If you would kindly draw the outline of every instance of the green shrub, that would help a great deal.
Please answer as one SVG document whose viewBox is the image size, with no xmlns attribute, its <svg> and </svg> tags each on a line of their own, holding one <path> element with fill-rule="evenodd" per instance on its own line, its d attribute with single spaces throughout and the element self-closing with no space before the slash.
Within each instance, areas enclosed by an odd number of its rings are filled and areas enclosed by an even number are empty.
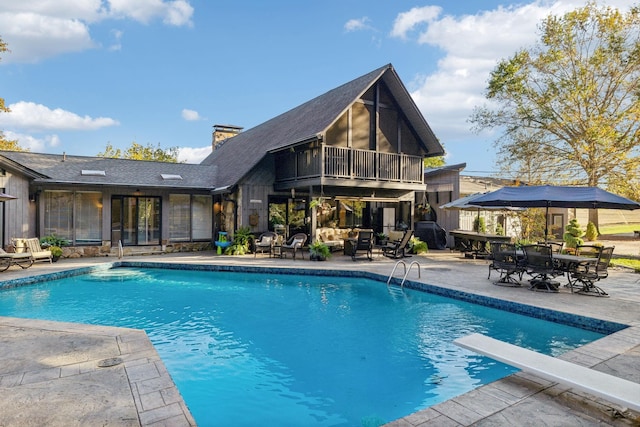
<svg viewBox="0 0 640 427">
<path fill-rule="evenodd" d="M 60 247 L 69 246 L 70 242 L 68 239 L 56 236 L 57 235 L 51 235 L 45 236 L 40 239 L 40 243 L 43 248 L 47 248 L 51 246 L 56 246 Z"/>
<path fill-rule="evenodd" d="M 310 257 L 311 260 L 316 260 L 321 261 L 330 258 L 332 254 L 329 247 L 324 243 L 318 240 L 317 240 L 309 245 Z"/>
<path fill-rule="evenodd" d="M 585 237 L 586 240 L 592 242 L 596 240 L 597 240 L 598 234 L 597 229 L 594 223 L 590 221 L 589 221 L 587 225 Z"/>
<path fill-rule="evenodd" d="M 583 237 L 585 233 L 581 228 L 576 218 L 573 218 L 565 228 L 565 232 L 563 236 L 567 248 L 576 248 L 584 243 Z"/>
<path fill-rule="evenodd" d="M 232 244 L 225 249 L 225 254 L 230 255 L 244 255 L 250 252 L 249 248 L 249 244 L 250 240 L 253 236 L 249 227 L 242 227 L 234 232 Z"/>
<path fill-rule="evenodd" d="M 428 246 L 426 242 L 422 241 L 417 237 L 413 236 L 415 237 L 412 237 L 410 242 L 411 248 L 411 252 L 415 254 L 426 253 L 428 252 Z"/>
<path fill-rule="evenodd" d="M 52 256 L 56 257 L 60 257 L 61 256 L 63 252 L 61 248 L 58 246 L 49 246 L 48 248 L 51 252 Z"/>
<path fill-rule="evenodd" d="M 486 226 L 484 217 L 478 216 L 474 219 L 473 227 L 473 231 L 480 233 L 486 233 Z"/>
</svg>

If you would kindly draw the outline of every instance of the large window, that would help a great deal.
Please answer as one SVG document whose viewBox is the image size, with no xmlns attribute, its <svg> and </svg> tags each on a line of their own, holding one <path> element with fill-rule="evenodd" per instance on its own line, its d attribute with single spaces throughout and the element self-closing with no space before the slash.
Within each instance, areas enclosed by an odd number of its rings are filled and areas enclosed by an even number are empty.
<svg viewBox="0 0 640 427">
<path fill-rule="evenodd" d="M 192 202 L 192 213 L 191 217 L 192 235 L 192 240 L 210 240 L 212 236 L 212 214 L 213 210 L 212 205 L 212 197 L 203 195 L 194 195 Z"/>
<path fill-rule="evenodd" d="M 191 232 L 190 219 L 190 195 L 186 194 L 171 194 L 170 197 L 169 232 L 169 239 L 172 241 L 189 241 Z"/>
<path fill-rule="evenodd" d="M 205 195 L 196 195 L 172 194 L 170 197 L 170 212 L 169 217 L 170 241 L 210 240 L 212 236 L 212 211 L 213 213 L 212 197 Z"/>
<path fill-rule="evenodd" d="M 101 244 L 102 240 L 102 193 L 98 192 L 45 191 L 43 195 L 44 203 L 44 235 L 54 235 L 67 239 L 73 244 Z"/>
<path fill-rule="evenodd" d="M 75 239 L 76 244 L 102 244 L 102 193 L 96 192 L 79 192 L 75 194 L 75 219 L 74 223 Z"/>
</svg>

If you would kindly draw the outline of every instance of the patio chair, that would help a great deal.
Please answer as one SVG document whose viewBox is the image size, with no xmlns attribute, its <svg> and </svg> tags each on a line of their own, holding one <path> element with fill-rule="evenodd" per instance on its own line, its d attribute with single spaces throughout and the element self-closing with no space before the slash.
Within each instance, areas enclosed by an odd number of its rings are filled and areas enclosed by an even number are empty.
<svg viewBox="0 0 640 427">
<path fill-rule="evenodd" d="M 295 261 L 298 251 L 304 260 L 304 253 L 302 250 L 302 248 L 306 242 L 308 236 L 304 233 L 296 233 L 284 244 L 281 247 L 281 257 L 285 257 L 286 253 L 290 252 Z"/>
<path fill-rule="evenodd" d="M 552 256 L 552 250 L 550 246 L 536 244 L 532 245 L 527 245 L 523 246 L 526 266 L 526 273 L 532 276 L 530 280 L 530 290 L 540 290 L 550 292 L 558 292 L 559 282 L 553 280 L 556 276 L 565 274 L 563 271 L 557 268 Z"/>
<path fill-rule="evenodd" d="M 360 230 L 358 234 L 357 240 L 352 247 L 352 251 L 351 255 L 353 261 L 356 261 L 358 252 L 364 253 L 369 261 L 373 260 L 372 252 L 373 250 L 373 230 Z"/>
<path fill-rule="evenodd" d="M 538 244 L 542 245 L 546 245 L 551 247 L 552 253 L 556 254 L 560 254 L 562 251 L 564 247 L 564 242 L 556 242 L 548 241 L 546 242 L 538 242 Z"/>
<path fill-rule="evenodd" d="M 572 293 L 575 288 L 582 286 L 575 292 L 580 294 L 598 296 L 609 296 L 604 290 L 594 283 L 608 277 L 608 269 L 614 249 L 614 247 L 600 248 L 596 263 L 588 263 L 578 264 L 570 276 L 569 280 Z"/>
<path fill-rule="evenodd" d="M 526 270 L 523 256 L 518 256 L 516 245 L 511 243 L 501 242 L 490 242 L 491 252 L 491 262 L 489 265 L 489 272 L 488 279 L 490 279 L 492 270 L 499 272 L 500 278 L 493 283 L 497 285 L 516 286 L 521 286 L 520 281 Z"/>
<path fill-rule="evenodd" d="M 32 258 L 34 262 L 39 261 L 49 261 L 51 264 L 53 259 L 52 252 L 48 249 L 43 249 L 40 244 L 40 240 L 37 238 L 28 238 L 24 239 L 13 239 L 15 247 L 24 246 L 27 253 L 29 253 Z"/>
<path fill-rule="evenodd" d="M 1 247 L 0 249 L 0 272 L 5 271 L 13 265 L 17 265 L 24 269 L 29 268 L 34 262 L 32 257 L 29 252 L 16 253 L 9 253 L 5 252 Z"/>
<path fill-rule="evenodd" d="M 413 234 L 413 230 L 409 229 L 405 231 L 405 232 L 401 240 L 393 243 L 389 243 L 381 248 L 383 255 L 395 259 L 405 257 L 410 257 L 410 255 L 406 255 L 405 251 L 408 245 Z"/>
<path fill-rule="evenodd" d="M 258 252 L 263 253 L 267 252 L 270 256 L 272 253 L 273 246 L 277 238 L 277 234 L 274 232 L 265 232 L 260 235 L 258 239 L 254 243 L 254 257 L 256 257 Z"/>
</svg>

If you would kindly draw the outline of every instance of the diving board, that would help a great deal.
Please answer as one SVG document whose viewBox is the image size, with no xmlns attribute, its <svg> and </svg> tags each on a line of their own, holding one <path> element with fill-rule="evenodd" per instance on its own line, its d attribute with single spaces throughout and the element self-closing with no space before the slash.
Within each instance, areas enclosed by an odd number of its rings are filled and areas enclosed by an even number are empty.
<svg viewBox="0 0 640 427">
<path fill-rule="evenodd" d="M 559 383 L 604 399 L 609 402 L 621 405 L 625 408 L 640 411 L 640 384 L 563 360 L 542 354 L 479 334 L 475 333 L 453 340 L 456 345 L 534 374 L 551 381 Z"/>
</svg>

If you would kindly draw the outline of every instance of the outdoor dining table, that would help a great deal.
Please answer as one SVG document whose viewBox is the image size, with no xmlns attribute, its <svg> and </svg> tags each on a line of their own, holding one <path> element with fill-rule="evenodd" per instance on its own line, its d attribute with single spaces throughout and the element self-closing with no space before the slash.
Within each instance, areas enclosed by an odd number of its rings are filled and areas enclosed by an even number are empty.
<svg viewBox="0 0 640 427">
<path fill-rule="evenodd" d="M 575 255 L 565 254 L 553 254 L 553 260 L 557 262 L 558 268 L 562 271 L 568 273 L 575 271 L 576 267 L 581 265 L 596 264 L 598 259 L 593 257 L 588 257 Z"/>
</svg>

